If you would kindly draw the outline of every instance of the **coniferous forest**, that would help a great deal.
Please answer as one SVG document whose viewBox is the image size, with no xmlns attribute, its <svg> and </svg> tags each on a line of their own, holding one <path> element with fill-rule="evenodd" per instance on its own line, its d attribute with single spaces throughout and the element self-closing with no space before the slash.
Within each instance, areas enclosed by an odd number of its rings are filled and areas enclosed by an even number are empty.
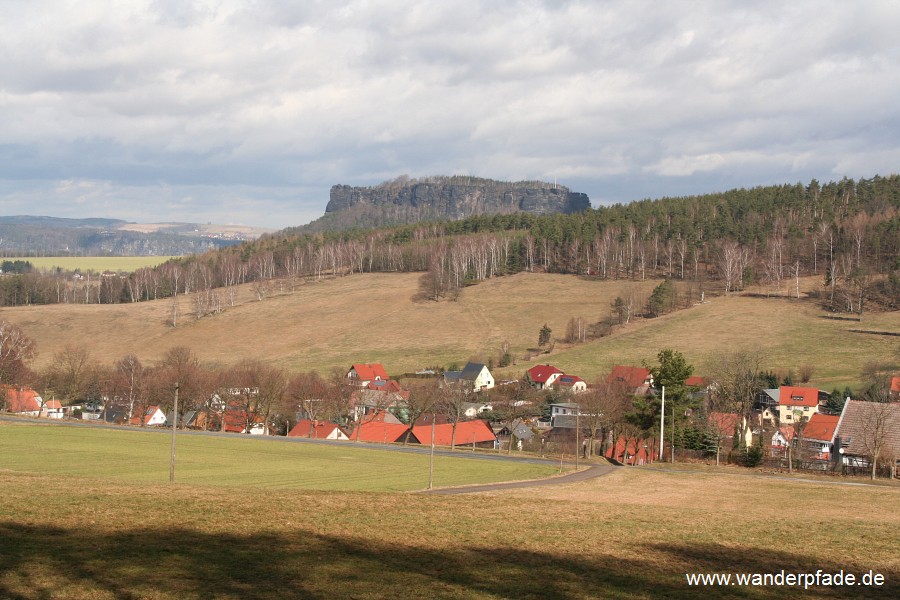
<svg viewBox="0 0 900 600">
<path fill-rule="evenodd" d="M 759 187 L 695 196 L 665 198 L 605 206 L 575 214 L 538 215 L 521 213 L 476 216 L 456 221 L 425 222 L 391 227 L 304 233 L 301 228 L 288 229 L 243 244 L 178 259 L 124 276 L 74 280 L 64 273 L 29 273 L 8 275 L 0 279 L 0 305 L 67 302 L 122 303 L 164 298 L 177 294 L 195 294 L 196 318 L 222 311 L 233 298 L 233 287 L 252 282 L 260 299 L 268 293 L 267 282 L 280 278 L 292 286 L 304 280 L 366 272 L 423 272 L 423 294 L 433 300 L 452 299 L 462 287 L 490 278 L 525 271 L 553 272 L 603 279 L 637 279 L 662 278 L 699 282 L 729 294 L 754 283 L 774 294 L 790 293 L 791 280 L 812 275 L 822 277 L 822 303 L 836 311 L 861 312 L 870 308 L 897 309 L 900 296 L 900 175 L 857 180 Z"/>
</svg>

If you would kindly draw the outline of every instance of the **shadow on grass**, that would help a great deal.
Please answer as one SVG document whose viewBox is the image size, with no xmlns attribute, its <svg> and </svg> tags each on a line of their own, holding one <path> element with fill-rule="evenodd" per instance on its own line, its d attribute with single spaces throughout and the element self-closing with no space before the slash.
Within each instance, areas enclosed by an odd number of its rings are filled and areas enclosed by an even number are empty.
<svg viewBox="0 0 900 600">
<path fill-rule="evenodd" d="M 888 581 L 882 588 L 839 588 L 810 590 L 805 596 L 795 588 L 710 587 L 700 590 L 686 585 L 684 571 L 760 573 L 849 569 L 846 564 L 810 564 L 808 558 L 794 554 L 749 548 L 738 551 L 724 546 L 647 546 L 645 560 L 619 559 L 612 554 L 599 556 L 547 553 L 499 547 L 435 549 L 436 541 L 410 539 L 424 547 L 298 531 L 244 536 L 186 530 L 137 529 L 111 532 L 0 523 L 0 598 L 20 599 L 45 598 L 296 598 L 300 599 L 361 598 L 692 598 L 701 595 L 712 598 L 856 597 L 865 598 L 897 598 L 900 572 L 883 573 Z"/>
</svg>

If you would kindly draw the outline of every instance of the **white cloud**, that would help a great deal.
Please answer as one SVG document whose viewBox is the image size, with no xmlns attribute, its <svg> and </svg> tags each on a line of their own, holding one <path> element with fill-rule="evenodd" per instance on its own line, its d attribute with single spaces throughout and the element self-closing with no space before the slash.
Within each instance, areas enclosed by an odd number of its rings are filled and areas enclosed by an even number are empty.
<svg viewBox="0 0 900 600">
<path fill-rule="evenodd" d="M 568 177 L 599 198 L 622 200 L 674 194 L 687 186 L 696 191 L 834 176 L 869 176 L 896 168 L 900 80 L 899 5 L 890 2 L 694 3 L 615 3 L 530 1 L 434 3 L 367 0 L 292 4 L 263 0 L 155 1 L 118 3 L 99 1 L 71 2 L 0 3 L 5 35 L 0 40 L 0 177 L 6 200 L 36 187 L 43 192 L 29 212 L 59 210 L 74 192 L 59 181 L 93 182 L 92 191 L 82 189 L 80 212 L 149 220 L 172 220 L 193 210 L 205 214 L 223 197 L 228 216 L 284 222 L 277 210 L 307 220 L 323 211 L 331 184 L 378 183 L 370 178 L 462 172 L 503 179 Z"/>
</svg>

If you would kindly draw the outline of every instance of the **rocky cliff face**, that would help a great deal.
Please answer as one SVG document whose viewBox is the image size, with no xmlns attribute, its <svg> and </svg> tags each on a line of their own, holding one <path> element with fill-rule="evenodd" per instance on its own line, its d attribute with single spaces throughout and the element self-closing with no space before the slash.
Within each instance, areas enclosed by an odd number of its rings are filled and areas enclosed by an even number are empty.
<svg viewBox="0 0 900 600">
<path fill-rule="evenodd" d="M 421 181 L 395 181 L 372 187 L 354 187 L 343 185 L 332 186 L 326 213 L 333 213 L 359 207 L 404 208 L 407 214 L 414 214 L 423 219 L 462 219 L 473 215 L 524 212 L 538 214 L 579 212 L 591 207 L 587 194 L 572 192 L 567 187 L 537 182 L 522 182 L 510 183 L 463 177 L 453 177 Z"/>
</svg>

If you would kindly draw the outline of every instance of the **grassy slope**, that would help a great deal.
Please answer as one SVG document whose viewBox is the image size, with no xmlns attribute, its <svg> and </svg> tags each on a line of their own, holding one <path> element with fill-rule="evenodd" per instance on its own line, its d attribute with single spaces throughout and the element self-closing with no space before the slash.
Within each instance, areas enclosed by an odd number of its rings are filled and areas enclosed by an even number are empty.
<svg viewBox="0 0 900 600">
<path fill-rule="evenodd" d="M 174 257 L 166 256 L 147 256 L 145 257 L 30 257 L 8 258 L 2 259 L 11 261 L 20 260 L 30 262 L 36 269 L 53 270 L 60 268 L 64 270 L 78 270 L 85 272 L 92 270 L 98 272 L 109 270 L 117 272 L 132 272 L 144 267 L 151 267 L 159 265 Z"/>
<path fill-rule="evenodd" d="M 639 297 L 647 295 L 656 282 L 597 282 L 566 276 L 523 273 L 466 288 L 457 302 L 416 301 L 419 279 L 418 274 L 366 274 L 300 285 L 294 293 L 276 294 L 260 303 L 253 300 L 250 288 L 241 289 L 238 305 L 217 316 L 194 321 L 189 319 L 190 298 L 179 298 L 182 315 L 179 327 L 173 329 L 168 321 L 172 300 L 117 306 L 50 306 L 3 309 L 1 315 L 19 324 L 39 343 L 38 365 L 45 364 L 67 343 L 88 344 L 94 356 L 107 363 L 133 352 L 146 361 L 155 361 L 171 346 L 188 345 L 207 361 L 226 363 L 245 357 L 261 357 L 291 369 L 329 371 L 332 366 L 345 366 L 353 362 L 382 362 L 392 374 L 465 360 L 473 356 L 497 354 L 503 341 L 508 339 L 517 358 L 536 343 L 539 328 L 545 322 L 560 336 L 571 316 L 582 316 L 590 323 L 608 315 L 611 300 L 632 290 Z M 796 368 L 806 363 L 817 366 L 813 383 L 825 388 L 858 383 L 860 370 L 866 362 L 896 360 L 897 338 L 847 333 L 852 328 L 900 331 L 900 313 L 867 314 L 862 323 L 823 319 L 824 312 L 811 302 L 731 296 L 711 298 L 709 302 L 656 320 L 637 321 L 608 337 L 570 348 L 558 344 L 554 355 L 535 358 L 591 380 L 603 375 L 612 364 L 651 361 L 660 348 L 672 347 L 683 351 L 701 373 L 707 362 L 721 352 L 737 348 L 757 348 L 764 351 L 768 368 Z M 521 362 L 499 376 L 517 377 L 534 362 Z"/>
<path fill-rule="evenodd" d="M 216 436 L 178 435 L 176 446 L 176 479 L 180 484 L 350 491 L 408 491 L 425 489 L 428 481 L 429 460 L 427 455 L 377 450 L 366 444 L 342 443 L 314 444 L 277 439 L 262 439 L 237 436 Z M 171 434 L 160 430 L 117 430 L 36 424 L 32 423 L 18 424 L 0 423 L 0 456 L 4 457 L 1 467 L 12 471 L 59 475 L 72 475 L 137 482 L 159 483 L 169 481 Z M 465 459 L 451 459 L 438 456 L 435 461 L 434 485 L 438 487 L 536 478 L 556 474 L 554 466 Z"/>
<path fill-rule="evenodd" d="M 698 598 L 896 598 L 900 587 L 898 489 L 837 486 L 722 474 L 664 473 L 629 467 L 599 480 L 553 488 L 515 490 L 470 496 L 441 497 L 404 494 L 312 491 L 131 483 L 104 479 L 41 475 L 0 469 L 0 596 L 18 598 L 372 598 Z M 805 591 L 797 588 L 687 588 L 685 572 L 779 573 L 845 570 L 859 575 L 871 569 L 886 576 L 888 584 L 879 589 L 868 587 Z"/>
</svg>

